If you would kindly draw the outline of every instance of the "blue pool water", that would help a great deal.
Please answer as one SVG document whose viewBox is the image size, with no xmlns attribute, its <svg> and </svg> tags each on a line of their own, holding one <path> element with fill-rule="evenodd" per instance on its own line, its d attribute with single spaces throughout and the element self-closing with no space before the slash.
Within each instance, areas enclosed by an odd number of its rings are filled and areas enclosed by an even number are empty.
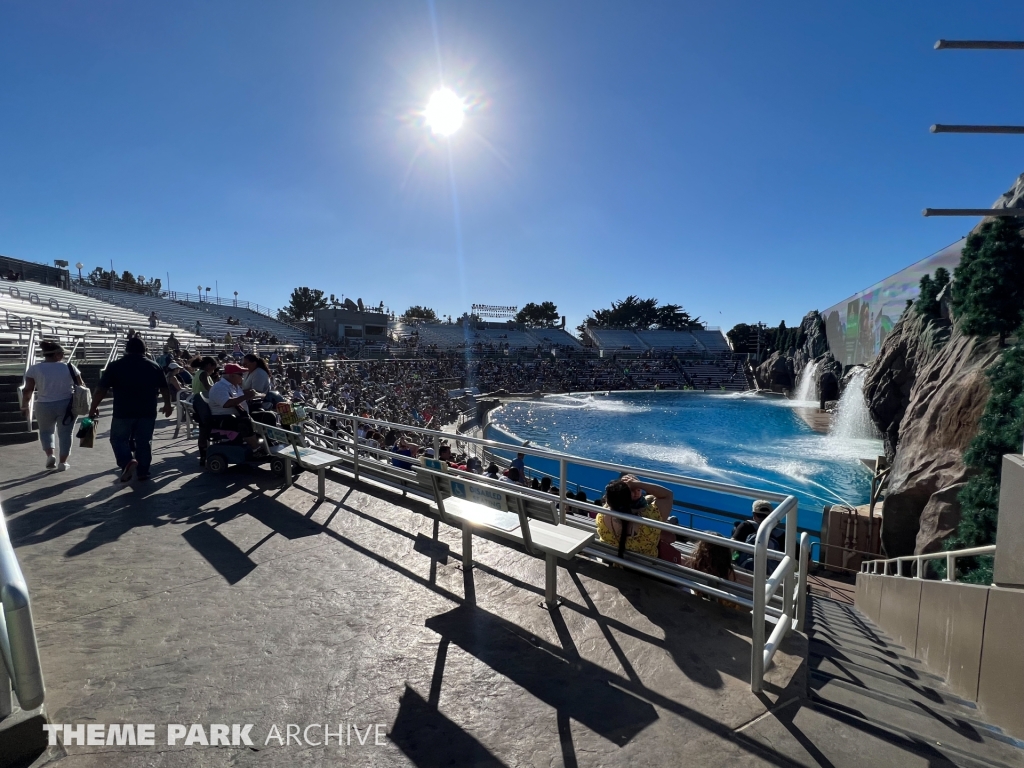
<svg viewBox="0 0 1024 768">
<path fill-rule="evenodd" d="M 527 440 L 533 445 L 579 456 L 793 495 L 800 502 L 800 527 L 819 531 L 823 505 L 838 503 L 861 504 L 868 501 L 871 475 L 858 459 L 876 457 L 881 451 L 881 442 L 873 439 L 845 439 L 813 432 L 795 412 L 796 403 L 780 398 L 770 398 L 748 393 L 712 394 L 687 391 L 565 395 L 508 404 L 493 412 L 488 438 L 518 445 Z M 731 521 L 705 512 L 716 508 L 738 514 L 750 513 L 750 500 L 677 486 L 674 490 L 677 502 L 689 503 L 698 513 L 692 521 L 693 527 L 723 531 L 731 528 Z M 570 489 L 584 486 L 590 499 L 596 498 L 611 477 L 601 471 L 576 466 L 569 473 Z M 526 465 L 558 476 L 554 463 L 528 458 Z"/>
</svg>

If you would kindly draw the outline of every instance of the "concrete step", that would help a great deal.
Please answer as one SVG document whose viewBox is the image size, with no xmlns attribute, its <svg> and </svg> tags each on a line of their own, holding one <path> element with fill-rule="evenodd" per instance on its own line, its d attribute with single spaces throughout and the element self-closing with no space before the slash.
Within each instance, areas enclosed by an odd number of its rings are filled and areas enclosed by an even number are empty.
<svg viewBox="0 0 1024 768">
<path fill-rule="evenodd" d="M 16 421 L 14 422 L 6 422 L 0 423 L 0 434 L 11 434 L 26 431 L 26 421 Z"/>
<path fill-rule="evenodd" d="M 1006 762 L 988 757 L 990 745 L 984 744 L 966 753 L 950 746 L 927 741 L 887 723 L 880 724 L 818 702 L 795 701 L 741 729 L 738 735 L 740 739 L 748 739 L 764 747 L 776 766 L 798 766 L 822 768 L 948 768 L 955 765 L 964 768 L 1015 768 L 1020 762 Z"/>
<path fill-rule="evenodd" d="M 863 720 L 874 725 L 910 735 L 924 743 L 931 744 L 941 753 L 951 752 L 948 757 L 956 763 L 956 757 L 972 756 L 984 759 L 986 764 L 995 765 L 1018 766 L 1024 764 L 1024 745 L 1003 734 L 1000 729 L 986 725 L 981 720 L 968 718 L 955 707 L 939 704 L 928 705 L 912 699 L 902 699 L 852 685 L 844 681 L 832 680 L 826 683 L 811 677 L 812 700 L 823 703 L 832 709 Z M 969 713 L 977 716 L 976 710 Z"/>
<path fill-rule="evenodd" d="M 0 413 L 0 423 L 19 422 L 24 423 L 24 417 L 20 410 L 2 410 Z"/>
<path fill-rule="evenodd" d="M 823 713 L 880 735 L 895 744 L 906 742 L 923 755 L 933 753 L 933 763 L 949 762 L 966 766 L 1024 766 L 1024 743 L 1006 735 L 998 728 L 988 724 L 975 704 L 953 694 L 938 675 L 933 674 L 852 607 L 813 598 L 809 602 L 807 628 L 808 637 L 809 691 L 813 706 Z"/>
<path fill-rule="evenodd" d="M 942 680 L 933 676 L 910 675 L 892 668 L 869 664 L 861 664 L 857 657 L 837 653 L 820 655 L 817 648 L 809 651 L 809 668 L 810 672 L 824 679 L 835 679 L 845 680 L 853 684 L 860 685 L 895 696 L 915 696 L 925 703 L 933 702 L 940 703 L 958 704 L 974 708 L 973 704 L 953 694 L 946 691 Z"/>
</svg>

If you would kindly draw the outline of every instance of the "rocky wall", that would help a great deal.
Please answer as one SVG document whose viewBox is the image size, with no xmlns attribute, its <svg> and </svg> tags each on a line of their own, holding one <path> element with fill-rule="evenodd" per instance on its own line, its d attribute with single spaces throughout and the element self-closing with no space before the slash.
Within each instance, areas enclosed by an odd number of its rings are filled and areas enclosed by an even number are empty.
<svg viewBox="0 0 1024 768">
<path fill-rule="evenodd" d="M 884 436 L 886 452 L 892 466 L 885 500 L 882 541 L 887 556 L 938 551 L 942 540 L 955 529 L 960 519 L 959 491 L 971 474 L 963 462 L 963 454 L 975 435 L 989 394 L 986 370 L 999 358 L 998 340 L 965 336 L 944 321 L 925 321 L 914 312 L 907 312 L 886 339 L 865 380 L 865 393 L 873 420 Z"/>
</svg>

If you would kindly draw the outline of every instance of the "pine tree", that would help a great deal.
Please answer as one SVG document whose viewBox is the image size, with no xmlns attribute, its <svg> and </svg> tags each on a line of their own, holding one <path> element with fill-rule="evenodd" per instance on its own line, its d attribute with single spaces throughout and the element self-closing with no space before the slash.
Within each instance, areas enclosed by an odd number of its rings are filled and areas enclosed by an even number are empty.
<svg viewBox="0 0 1024 768">
<path fill-rule="evenodd" d="M 955 286 L 952 305 L 957 321 L 964 332 L 971 335 L 999 335 L 1000 345 L 1005 344 L 1006 336 L 1018 327 L 1024 317 L 1024 241 L 1019 230 L 1019 224 L 1009 218 L 999 218 L 982 226 L 980 231 L 969 236 L 963 249 L 960 263 L 955 272 Z"/>
<path fill-rule="evenodd" d="M 921 277 L 919 285 L 919 296 L 915 303 L 915 308 L 918 315 L 924 317 L 931 318 L 936 316 L 938 311 L 938 303 L 936 299 L 938 292 L 930 274 L 926 274 Z"/>
</svg>

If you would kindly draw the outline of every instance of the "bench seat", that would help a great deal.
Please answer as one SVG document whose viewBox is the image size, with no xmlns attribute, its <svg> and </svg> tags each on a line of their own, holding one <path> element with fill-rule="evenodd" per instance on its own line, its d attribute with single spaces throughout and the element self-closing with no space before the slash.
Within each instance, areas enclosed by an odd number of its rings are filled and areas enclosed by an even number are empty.
<svg viewBox="0 0 1024 768">
<path fill-rule="evenodd" d="M 322 503 L 325 498 L 325 478 L 327 469 L 344 462 L 345 458 L 306 446 L 304 436 L 285 428 L 267 425 L 254 420 L 253 425 L 255 431 L 265 439 L 269 437 L 283 442 L 268 447 L 271 455 L 284 461 L 286 487 L 292 486 L 292 462 L 297 463 L 302 469 L 315 472 L 318 476 L 318 489 L 317 500 Z"/>
<path fill-rule="evenodd" d="M 557 606 L 557 560 L 569 560 L 594 541 L 594 532 L 529 517 L 531 507 L 547 514 L 551 502 L 538 503 L 529 494 L 510 487 L 502 488 L 490 483 L 472 479 L 464 473 L 453 476 L 445 465 L 432 459 L 424 459 L 416 471 L 421 482 L 430 481 L 440 516 L 444 522 L 462 529 L 464 569 L 468 572 L 472 569 L 472 538 L 474 533 L 482 533 L 522 545 L 528 554 L 545 559 L 545 603 L 549 606 Z"/>
</svg>

